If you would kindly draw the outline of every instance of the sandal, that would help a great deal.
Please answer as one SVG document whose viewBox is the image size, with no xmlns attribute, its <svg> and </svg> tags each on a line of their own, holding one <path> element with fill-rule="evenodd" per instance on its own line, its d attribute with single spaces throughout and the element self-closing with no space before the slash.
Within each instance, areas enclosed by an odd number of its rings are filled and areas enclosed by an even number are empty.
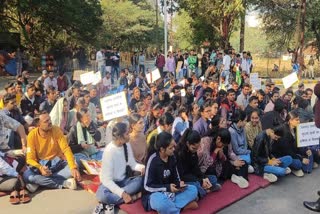
<svg viewBox="0 0 320 214">
<path fill-rule="evenodd" d="M 12 205 L 15 205 L 20 203 L 19 195 L 17 191 L 12 191 L 14 192 L 11 192 L 10 196 L 9 201 Z"/>
<path fill-rule="evenodd" d="M 20 191 L 20 202 L 25 203 L 27 203 L 31 201 L 31 199 L 29 195 L 28 196 L 28 191 L 24 189 Z"/>
</svg>

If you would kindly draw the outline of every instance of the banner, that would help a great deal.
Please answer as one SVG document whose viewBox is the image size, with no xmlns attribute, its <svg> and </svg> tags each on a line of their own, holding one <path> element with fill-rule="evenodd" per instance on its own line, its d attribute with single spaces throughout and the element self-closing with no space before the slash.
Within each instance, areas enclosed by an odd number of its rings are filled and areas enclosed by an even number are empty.
<svg viewBox="0 0 320 214">
<path fill-rule="evenodd" d="M 80 75 L 83 74 L 87 73 L 89 71 L 83 70 L 74 70 L 73 73 L 73 80 L 76 81 L 80 81 Z"/>
<path fill-rule="evenodd" d="M 295 73 L 292 73 L 289 75 L 283 78 L 282 79 L 283 84 L 285 89 L 286 89 L 290 87 L 299 80 L 298 79 L 297 73 L 293 72 Z"/>
<path fill-rule="evenodd" d="M 250 76 L 250 84 L 251 84 L 253 89 L 257 91 L 257 90 L 261 89 L 261 79 L 259 79 L 259 74 L 257 73 L 251 73 Z"/>
<path fill-rule="evenodd" d="M 160 73 L 158 69 L 156 69 L 146 74 L 146 77 L 149 84 L 150 84 L 161 78 L 161 77 Z"/>
<path fill-rule="evenodd" d="M 112 119 L 128 115 L 128 106 L 125 92 L 121 92 L 110 96 L 105 97 L 100 99 L 101 109 L 102 107 L 103 120 L 106 121 L 112 120 Z"/>
<path fill-rule="evenodd" d="M 297 128 L 297 146 L 300 147 L 305 147 L 315 145 L 319 145 L 320 131 L 320 129 L 316 127 L 314 122 L 311 122 L 307 123 L 301 123 Z"/>
</svg>

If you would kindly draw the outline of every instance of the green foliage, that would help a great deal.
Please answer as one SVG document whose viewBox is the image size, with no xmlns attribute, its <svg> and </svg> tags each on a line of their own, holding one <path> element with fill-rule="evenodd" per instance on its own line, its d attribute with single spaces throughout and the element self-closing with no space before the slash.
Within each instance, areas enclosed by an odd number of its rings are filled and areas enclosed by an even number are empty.
<svg viewBox="0 0 320 214">
<path fill-rule="evenodd" d="M 182 10 L 174 17 L 173 22 L 174 28 L 176 29 L 173 33 L 174 43 L 175 41 L 174 47 L 177 48 L 185 50 L 188 49 L 195 49 L 193 41 L 194 35 L 194 30 L 191 25 L 192 21 L 192 19 L 188 14 L 186 11 Z"/>
</svg>

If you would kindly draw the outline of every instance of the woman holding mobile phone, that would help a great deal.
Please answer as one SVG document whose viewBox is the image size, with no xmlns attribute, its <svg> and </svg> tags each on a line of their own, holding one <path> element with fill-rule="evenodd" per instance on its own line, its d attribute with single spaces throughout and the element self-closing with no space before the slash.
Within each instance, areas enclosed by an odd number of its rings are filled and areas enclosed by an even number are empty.
<svg viewBox="0 0 320 214">
<path fill-rule="evenodd" d="M 197 188 L 192 185 L 186 185 L 180 178 L 177 168 L 176 159 L 174 155 L 174 151 L 176 145 L 171 134 L 162 131 L 160 134 L 151 138 L 149 147 L 146 170 L 143 185 L 143 193 L 142 200 L 143 206 L 146 211 L 154 210 L 161 214 L 168 213 L 180 213 L 180 209 L 195 209 L 199 206 L 196 201 L 197 197 Z"/>
</svg>

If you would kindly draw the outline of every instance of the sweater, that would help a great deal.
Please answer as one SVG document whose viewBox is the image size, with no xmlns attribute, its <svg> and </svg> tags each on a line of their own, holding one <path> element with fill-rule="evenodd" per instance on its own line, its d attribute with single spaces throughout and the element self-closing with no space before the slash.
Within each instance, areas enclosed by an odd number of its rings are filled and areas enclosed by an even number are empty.
<svg viewBox="0 0 320 214">
<path fill-rule="evenodd" d="M 121 197 L 124 191 L 124 189 L 118 186 L 115 182 L 123 181 L 126 177 L 125 173 L 126 169 L 126 165 L 130 166 L 132 170 L 138 171 L 142 171 L 145 166 L 141 164 L 137 164 L 134 158 L 130 143 L 127 143 L 128 159 L 128 163 L 126 163 L 124 151 L 124 146 L 117 146 L 113 141 L 107 145 L 103 154 L 101 172 L 100 177 L 101 183 L 113 193 Z"/>
<path fill-rule="evenodd" d="M 246 135 L 244 130 L 242 127 L 241 129 L 237 128 L 236 124 L 233 123 L 229 129 L 229 130 L 231 137 L 231 142 L 232 148 L 235 154 L 238 155 L 244 155 L 252 153 L 250 152 L 252 151 L 248 150 L 248 145 L 246 139 Z"/>
<path fill-rule="evenodd" d="M 130 133 L 130 144 L 132 148 L 133 153 L 135 160 L 139 163 L 144 163 L 147 153 L 147 148 L 146 137 L 143 132 L 134 132 Z"/>
<path fill-rule="evenodd" d="M 154 153 L 149 158 L 147 163 L 145 175 L 143 183 L 143 191 L 142 202 L 143 206 L 146 211 L 150 211 L 151 209 L 149 202 L 149 198 L 152 193 L 159 192 L 171 192 L 170 184 L 174 184 L 179 186 L 180 182 L 180 177 L 178 172 L 176 160 L 175 156 L 168 157 L 168 161 L 164 162 L 160 157 L 159 153 Z"/>
<path fill-rule="evenodd" d="M 260 123 L 256 126 L 253 126 L 251 121 L 249 122 L 245 125 L 245 127 L 246 139 L 249 147 L 252 148 L 255 139 L 258 134 L 261 133 L 262 129 L 261 123 L 259 122 Z"/>
<path fill-rule="evenodd" d="M 61 159 L 66 159 L 71 170 L 72 169 L 76 169 L 77 167 L 75 163 L 74 157 L 65 137 L 59 127 L 55 126 L 52 126 L 52 129 L 48 132 L 46 137 L 44 139 L 39 133 L 39 128 L 35 128 L 28 134 L 27 141 L 27 151 L 26 158 L 27 164 L 36 168 L 40 169 L 41 165 L 40 166 L 39 160 L 51 160 L 58 156 Z"/>
</svg>

